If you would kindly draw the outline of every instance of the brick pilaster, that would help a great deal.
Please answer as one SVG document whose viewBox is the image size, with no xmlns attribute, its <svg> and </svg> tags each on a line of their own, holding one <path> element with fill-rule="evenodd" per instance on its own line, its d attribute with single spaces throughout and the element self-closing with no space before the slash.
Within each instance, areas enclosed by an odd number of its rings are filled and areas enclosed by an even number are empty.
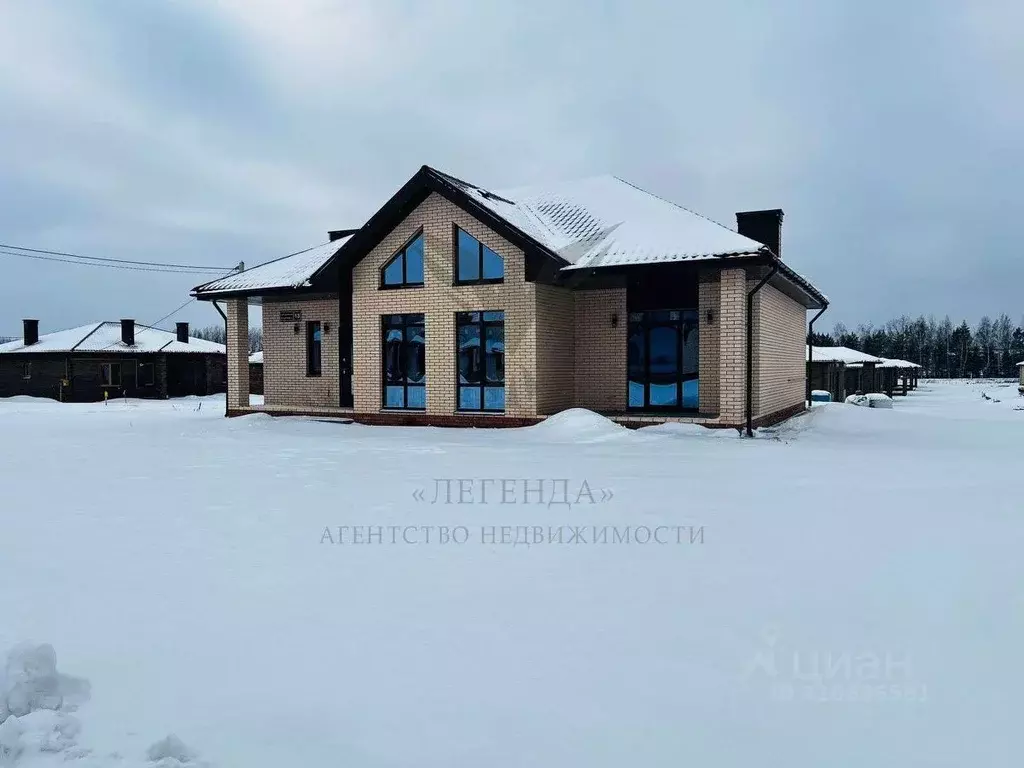
<svg viewBox="0 0 1024 768">
<path fill-rule="evenodd" d="M 745 422 L 746 371 L 746 276 L 743 268 L 721 270 L 719 284 L 720 288 L 719 335 L 719 408 L 720 420 L 725 423 L 738 425 Z"/>
<path fill-rule="evenodd" d="M 249 387 L 248 342 L 248 304 L 246 299 L 228 299 L 227 303 L 227 327 L 226 331 L 228 392 L 227 397 L 228 410 L 248 407 L 250 391 Z"/>
</svg>

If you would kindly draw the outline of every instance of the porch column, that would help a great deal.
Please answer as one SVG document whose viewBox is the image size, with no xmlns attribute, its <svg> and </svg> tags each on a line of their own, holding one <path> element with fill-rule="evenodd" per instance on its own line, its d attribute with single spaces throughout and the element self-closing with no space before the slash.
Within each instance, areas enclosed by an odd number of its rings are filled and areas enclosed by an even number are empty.
<svg viewBox="0 0 1024 768">
<path fill-rule="evenodd" d="M 726 424 L 738 426 L 745 423 L 746 373 L 746 299 L 747 283 L 745 269 L 723 269 L 720 274 L 720 308 L 717 320 L 719 339 L 719 409 L 720 421 Z"/>
<path fill-rule="evenodd" d="M 246 299 L 227 299 L 227 323 L 226 332 L 228 389 L 227 394 L 227 409 L 229 413 L 234 409 L 249 407 L 250 384 L 249 380 L 248 349 L 248 304 Z"/>
</svg>

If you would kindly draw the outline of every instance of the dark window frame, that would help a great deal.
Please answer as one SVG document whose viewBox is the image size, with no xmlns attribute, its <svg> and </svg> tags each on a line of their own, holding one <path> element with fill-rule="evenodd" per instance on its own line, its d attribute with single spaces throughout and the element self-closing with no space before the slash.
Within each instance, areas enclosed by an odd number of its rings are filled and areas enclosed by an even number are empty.
<svg viewBox="0 0 1024 768">
<path fill-rule="evenodd" d="M 319 320 L 306 321 L 305 328 L 306 378 L 317 378 L 322 376 L 323 370 L 323 326 Z M 317 353 L 314 360 L 313 350 L 315 344 Z M 319 331 L 320 338 L 316 340 L 315 335 Z"/>
<path fill-rule="evenodd" d="M 425 313 L 391 313 L 380 316 L 381 372 L 381 410 L 392 410 L 422 412 L 426 410 L 427 387 L 426 354 L 426 332 Z M 408 329 L 422 327 L 424 354 L 424 370 L 423 383 L 409 383 L 405 364 L 408 341 Z M 403 380 L 401 384 L 389 383 L 387 379 L 387 331 L 401 328 L 402 336 L 399 357 Z M 403 406 L 389 405 L 387 394 L 388 387 L 396 387 L 401 386 L 403 390 Z M 409 406 L 409 388 L 423 389 L 424 399 L 424 406 Z M 402 318 L 396 322 L 391 318 Z"/>
<path fill-rule="evenodd" d="M 683 407 L 684 382 L 697 380 L 699 385 L 699 335 L 698 344 L 697 370 L 693 374 L 682 373 L 685 345 L 685 335 L 684 330 L 689 321 L 686 315 L 692 315 L 694 327 L 699 334 L 701 327 L 699 311 L 695 307 L 677 309 L 661 310 L 638 310 L 627 315 L 627 337 L 626 404 L 627 411 L 640 412 L 665 412 L 685 414 L 699 414 L 699 405 L 695 408 Z M 650 370 L 651 366 L 650 339 L 652 329 L 658 327 L 671 327 L 677 330 L 677 368 L 676 381 L 677 403 L 670 405 L 650 405 Z M 636 406 L 630 405 L 630 369 L 628 361 L 629 349 L 629 341 L 634 326 L 639 326 L 643 329 L 644 347 L 644 404 Z M 659 312 L 676 312 L 680 316 L 675 320 L 650 319 L 651 315 Z M 631 319 L 633 314 L 644 315 L 638 322 Z"/>
<path fill-rule="evenodd" d="M 497 278 L 483 278 L 484 252 L 484 242 L 453 222 L 453 284 L 457 286 L 470 285 L 479 285 L 500 284 L 504 282 L 505 270 L 505 258 L 493 248 L 485 246 L 500 259 L 502 264 L 502 276 Z M 479 278 L 471 279 L 462 279 L 459 275 L 459 235 L 461 231 L 478 243 L 477 261 Z"/>
<path fill-rule="evenodd" d="M 136 365 L 136 387 L 139 388 L 155 386 L 156 381 L 155 374 L 155 363 L 151 362 L 141 362 Z M 142 372 L 143 368 L 148 368 L 150 372 L 149 381 L 144 383 L 142 380 Z"/>
<path fill-rule="evenodd" d="M 102 387 L 122 387 L 122 364 L 119 362 L 109 362 L 107 363 L 101 363 L 101 376 L 103 380 Z M 114 380 L 114 373 L 115 369 L 117 373 L 116 382 Z"/>
<path fill-rule="evenodd" d="M 466 312 L 457 312 L 455 316 L 455 399 L 456 411 L 470 413 L 504 414 L 507 409 L 507 377 L 505 373 L 505 310 L 473 310 Z M 488 327 L 502 327 L 502 378 L 499 387 L 504 390 L 502 409 L 486 408 L 486 388 L 498 388 L 494 383 L 488 384 L 486 377 L 486 332 Z M 479 384 L 460 384 L 460 363 L 459 332 L 460 328 L 473 325 L 478 327 L 480 347 L 480 372 L 481 376 Z M 462 388 L 479 388 L 479 408 L 465 408 L 461 406 L 461 392 Z M 479 315 L 479 320 L 460 322 L 460 315 Z M 485 315 L 499 312 L 503 315 L 501 320 L 485 320 Z"/>
<path fill-rule="evenodd" d="M 426 271 L 426 255 L 424 229 L 421 227 L 386 261 L 379 270 L 379 290 L 391 290 L 411 288 L 420 288 L 424 287 Z M 416 240 L 423 237 L 423 279 L 418 282 L 409 282 L 407 277 L 408 273 L 408 263 L 407 252 L 409 248 Z M 385 282 L 385 272 L 398 258 L 402 258 L 402 282 L 389 284 Z"/>
</svg>

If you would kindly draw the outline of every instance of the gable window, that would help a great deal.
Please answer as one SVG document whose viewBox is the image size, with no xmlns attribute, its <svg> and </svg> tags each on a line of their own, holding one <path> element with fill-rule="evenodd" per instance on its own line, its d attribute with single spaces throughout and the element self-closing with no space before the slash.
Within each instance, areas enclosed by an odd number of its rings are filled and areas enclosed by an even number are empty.
<svg viewBox="0 0 1024 768">
<path fill-rule="evenodd" d="M 139 363 L 136 371 L 137 377 L 137 386 L 144 387 L 153 386 L 155 383 L 155 372 L 153 363 Z"/>
<path fill-rule="evenodd" d="M 504 268 L 503 259 L 497 253 L 463 230 L 454 226 L 456 283 L 465 284 L 503 282 Z"/>
<path fill-rule="evenodd" d="M 399 251 L 384 265 L 381 271 L 381 288 L 418 287 L 424 286 L 424 237 L 421 230 Z"/>
<path fill-rule="evenodd" d="M 23 363 L 23 369 L 22 378 L 26 380 L 31 379 L 32 373 L 32 363 L 29 361 Z"/>
<path fill-rule="evenodd" d="M 319 377 L 322 373 L 322 338 L 321 323 L 318 321 L 308 321 L 306 324 L 306 358 L 307 368 L 306 372 L 308 377 Z"/>
<path fill-rule="evenodd" d="M 458 410 L 502 412 L 505 408 L 504 331 L 504 311 L 484 311 L 480 312 L 456 313 L 457 337 L 457 366 Z"/>
<path fill-rule="evenodd" d="M 425 409 L 425 330 L 423 314 L 398 314 L 382 316 L 382 380 L 382 407 L 420 410 Z"/>
<path fill-rule="evenodd" d="M 102 386 L 121 386 L 121 363 L 106 363 L 101 365 Z"/>
</svg>

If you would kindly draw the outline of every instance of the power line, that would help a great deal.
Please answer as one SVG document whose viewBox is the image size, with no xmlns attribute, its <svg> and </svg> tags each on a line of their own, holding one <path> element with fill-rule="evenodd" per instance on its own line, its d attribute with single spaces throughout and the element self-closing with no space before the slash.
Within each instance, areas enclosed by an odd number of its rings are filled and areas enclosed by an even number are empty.
<svg viewBox="0 0 1024 768">
<path fill-rule="evenodd" d="M 184 269 L 211 270 L 210 272 L 219 272 L 232 271 L 234 267 L 222 267 L 188 264 L 179 264 L 159 262 L 117 259 L 106 257 L 87 256 L 73 253 L 31 248 L 0 243 L 0 248 L 3 248 L 37 254 L 45 254 L 49 256 L 59 256 L 90 261 L 169 268 Z"/>
<path fill-rule="evenodd" d="M 5 250 L 0 250 L 0 255 L 15 256 L 30 259 L 66 263 L 82 266 L 99 267 L 131 271 L 154 272 L 171 274 L 194 275 L 204 276 L 226 272 L 231 273 L 232 269 L 219 267 L 203 268 L 203 271 L 173 268 L 132 266 L 110 263 L 98 263 L 78 261 L 50 256 L 38 255 L 34 253 L 21 253 Z"/>
</svg>

